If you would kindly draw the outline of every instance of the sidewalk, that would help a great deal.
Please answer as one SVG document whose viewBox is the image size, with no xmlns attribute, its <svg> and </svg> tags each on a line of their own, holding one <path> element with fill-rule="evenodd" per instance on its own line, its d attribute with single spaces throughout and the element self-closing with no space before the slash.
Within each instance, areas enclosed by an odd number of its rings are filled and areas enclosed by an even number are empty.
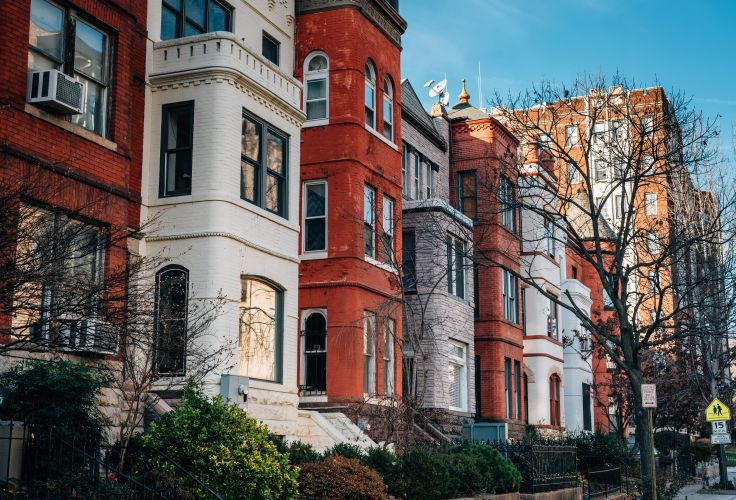
<svg viewBox="0 0 736 500">
<path fill-rule="evenodd" d="M 689 484 L 682 488 L 677 497 L 678 500 L 736 500 L 736 494 L 732 493 L 724 494 L 715 494 L 711 493 L 701 494 L 699 492 L 702 488 L 702 484 L 698 483 L 696 484 Z"/>
</svg>

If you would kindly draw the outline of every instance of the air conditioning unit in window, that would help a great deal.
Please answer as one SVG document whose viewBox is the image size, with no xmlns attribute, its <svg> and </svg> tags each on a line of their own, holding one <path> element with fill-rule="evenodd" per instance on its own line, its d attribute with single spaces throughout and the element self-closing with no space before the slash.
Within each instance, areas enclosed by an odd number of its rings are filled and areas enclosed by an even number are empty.
<svg viewBox="0 0 736 500">
<path fill-rule="evenodd" d="M 62 114 L 79 114 L 83 112 L 84 85 L 59 71 L 51 69 L 51 70 L 30 71 L 28 78 L 28 85 L 27 102 L 37 104 Z"/>
</svg>

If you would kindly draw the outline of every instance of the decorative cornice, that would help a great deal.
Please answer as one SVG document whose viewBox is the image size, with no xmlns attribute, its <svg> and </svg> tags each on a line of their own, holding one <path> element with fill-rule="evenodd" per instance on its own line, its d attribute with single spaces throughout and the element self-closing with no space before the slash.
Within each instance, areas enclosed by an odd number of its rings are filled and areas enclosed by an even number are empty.
<svg viewBox="0 0 736 500">
<path fill-rule="evenodd" d="M 225 67 L 212 67 L 207 69 L 175 73 L 150 78 L 152 92 L 172 90 L 180 88 L 185 88 L 193 86 L 225 83 L 234 87 L 271 111 L 296 127 L 301 127 L 306 118 L 304 113 L 287 104 L 280 98 L 249 79 L 237 70 Z"/>
<path fill-rule="evenodd" d="M 358 9 L 390 39 L 397 47 L 401 48 L 401 36 L 405 31 L 407 27 L 406 21 L 401 17 L 396 9 L 386 0 L 296 0 L 296 13 L 298 15 L 340 8 L 354 8 Z"/>
<path fill-rule="evenodd" d="M 300 262 L 298 258 L 275 251 L 261 245 L 255 243 L 247 239 L 229 232 L 211 231 L 206 232 L 201 232 L 183 233 L 167 235 L 150 235 L 145 237 L 146 241 L 168 241 L 217 237 L 226 238 L 230 239 L 268 254 L 291 262 L 297 264 Z"/>
</svg>

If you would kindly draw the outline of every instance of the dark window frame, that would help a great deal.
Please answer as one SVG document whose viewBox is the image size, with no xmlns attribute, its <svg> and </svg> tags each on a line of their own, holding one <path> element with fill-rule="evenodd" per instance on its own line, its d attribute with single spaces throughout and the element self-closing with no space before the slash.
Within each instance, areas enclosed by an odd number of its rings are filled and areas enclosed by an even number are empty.
<svg viewBox="0 0 736 500">
<path fill-rule="evenodd" d="M 281 42 L 271 35 L 264 30 L 262 33 L 262 40 L 261 55 L 270 62 L 279 67 L 280 61 L 280 56 Z M 275 60 L 270 57 L 266 54 L 266 44 L 267 42 L 272 44 L 275 51 Z"/>
<path fill-rule="evenodd" d="M 242 200 L 257 206 L 262 209 L 288 220 L 289 178 L 290 170 L 289 166 L 290 160 L 289 152 L 290 142 L 290 136 L 266 121 L 249 112 L 243 108 L 242 118 L 250 120 L 260 127 L 259 159 L 255 160 L 245 155 L 241 148 L 241 165 L 240 196 Z M 267 150 L 269 132 L 283 140 L 282 163 L 284 174 L 280 174 L 268 168 Z M 267 183 L 269 172 L 278 178 L 281 183 L 281 195 L 278 200 L 279 206 L 276 212 L 268 208 L 265 203 Z M 247 162 L 256 169 L 255 197 L 252 201 L 244 196 L 243 162 Z M 241 142 L 243 137 L 241 128 Z"/>
<path fill-rule="evenodd" d="M 414 230 L 404 230 L 402 233 L 402 284 L 404 294 L 413 294 L 417 293 L 416 255 L 416 234 Z M 411 248 L 411 255 L 407 254 Z"/>
<path fill-rule="evenodd" d="M 113 47 L 115 42 L 114 31 L 105 25 L 100 25 L 99 20 L 75 9 L 68 5 L 48 0 L 44 0 L 50 5 L 62 11 L 61 37 L 61 59 L 28 43 L 28 51 L 55 62 L 61 72 L 73 79 L 78 73 L 82 80 L 89 80 L 95 84 L 101 86 L 104 94 L 104 101 L 102 115 L 102 130 L 98 131 L 74 122 L 73 118 L 81 115 L 73 115 L 67 120 L 104 138 L 109 138 L 111 129 L 111 112 L 112 108 L 114 52 Z M 75 68 L 75 47 L 77 28 L 77 20 L 87 24 L 92 28 L 102 33 L 106 37 L 103 58 L 104 69 L 100 78 L 93 77 Z M 87 94 L 87 88 L 85 84 L 85 98 Z M 29 26 L 30 24 L 30 8 L 29 4 Z"/>
<path fill-rule="evenodd" d="M 157 271 L 155 279 L 156 285 L 155 308 L 156 353 L 155 364 L 157 370 L 160 375 L 173 377 L 182 376 L 186 374 L 187 349 L 186 348 L 188 323 L 189 288 L 189 270 L 183 266 L 175 264 L 171 264 L 164 267 Z M 183 307 L 185 314 L 183 321 L 184 323 L 182 352 L 179 353 L 181 360 L 181 367 L 177 370 L 172 370 L 162 371 L 161 366 L 162 362 L 161 341 L 162 336 L 160 315 L 161 311 L 161 278 L 168 273 L 182 273 L 184 277 L 184 286 L 186 294 L 185 303 Z"/>
<path fill-rule="evenodd" d="M 194 121 L 194 100 L 179 102 L 162 105 L 161 134 L 160 161 L 159 184 L 159 197 L 162 198 L 191 195 L 192 187 L 193 159 L 193 143 Z M 189 149 L 189 170 L 190 182 L 188 190 L 167 192 L 166 187 L 166 159 L 168 153 L 173 152 L 187 151 Z M 167 131 L 170 111 L 187 110 L 187 107 L 190 114 L 189 145 L 185 148 L 168 148 L 168 136 Z"/>
<path fill-rule="evenodd" d="M 186 1 L 182 0 L 181 5 L 181 10 L 178 11 L 164 0 L 160 3 L 162 7 L 161 26 L 160 34 L 164 32 L 163 27 L 164 19 L 163 10 L 169 11 L 176 17 L 175 36 L 172 38 L 161 38 L 161 40 L 168 40 L 180 38 L 187 36 L 197 36 L 195 35 L 184 35 L 185 23 L 187 22 L 202 30 L 202 34 L 212 32 L 210 24 L 210 4 L 215 4 L 220 6 L 223 10 L 227 12 L 227 29 L 224 31 L 232 32 L 233 7 L 228 4 L 219 0 L 202 0 L 204 5 L 205 25 L 202 26 L 192 20 L 187 18 L 186 9 Z"/>
<path fill-rule="evenodd" d="M 326 315 L 323 311 L 315 310 L 310 310 L 304 320 L 304 328 L 301 333 L 304 368 L 304 377 L 302 385 L 300 387 L 300 392 L 304 395 L 325 394 L 327 386 L 327 319 Z M 321 349 L 309 349 L 306 343 L 310 335 L 309 327 L 310 319 L 314 316 L 320 316 L 324 321 L 324 334 L 321 332 L 313 332 L 311 336 L 323 336 Z M 310 365 L 316 370 L 310 375 Z M 309 362 L 313 359 L 313 363 Z"/>
<path fill-rule="evenodd" d="M 457 202 L 457 206 L 460 212 L 472 219 L 474 221 L 478 221 L 478 209 L 477 204 L 478 200 L 477 191 L 477 174 L 475 170 L 465 170 L 457 173 L 456 181 L 457 185 L 456 188 Z M 473 181 L 473 186 L 474 192 L 470 195 L 466 195 L 463 191 L 463 179 L 466 177 L 472 177 Z M 473 205 L 473 215 L 472 217 L 465 213 L 464 206 L 464 199 L 472 199 Z"/>
<path fill-rule="evenodd" d="M 592 431 L 593 429 L 591 406 L 592 399 L 591 394 L 591 385 L 586 383 L 582 383 L 583 425 L 583 430 L 588 431 Z"/>
</svg>

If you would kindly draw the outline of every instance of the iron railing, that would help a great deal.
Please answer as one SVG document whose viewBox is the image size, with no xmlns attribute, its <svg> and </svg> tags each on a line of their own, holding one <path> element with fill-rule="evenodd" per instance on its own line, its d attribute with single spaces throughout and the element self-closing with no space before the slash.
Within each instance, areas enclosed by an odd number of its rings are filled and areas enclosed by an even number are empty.
<svg viewBox="0 0 736 500">
<path fill-rule="evenodd" d="M 609 466 L 609 467 L 587 468 L 584 473 L 583 494 L 584 498 L 588 499 L 600 497 L 607 497 L 621 492 L 622 484 L 622 476 L 620 467 Z"/>
<path fill-rule="evenodd" d="M 23 491 L 33 498 L 67 498 L 76 497 L 138 499 L 151 500 L 179 498 L 182 488 L 177 480 L 167 477 L 152 469 L 147 460 L 133 472 L 123 472 L 111 463 L 109 449 L 93 441 L 52 428 L 31 428 L 20 422 L 0 422 L 0 494 L 4 491 Z M 178 471 L 177 477 L 185 477 L 197 485 L 212 498 L 221 500 L 220 496 L 189 472 L 161 452 L 154 450 L 165 462 Z"/>
<path fill-rule="evenodd" d="M 578 483 L 577 451 L 575 446 L 535 444 L 520 442 L 494 442 L 489 444 L 500 451 L 504 455 L 514 464 L 521 474 L 522 480 L 520 487 L 520 493 L 536 493 L 576 487 Z"/>
</svg>

